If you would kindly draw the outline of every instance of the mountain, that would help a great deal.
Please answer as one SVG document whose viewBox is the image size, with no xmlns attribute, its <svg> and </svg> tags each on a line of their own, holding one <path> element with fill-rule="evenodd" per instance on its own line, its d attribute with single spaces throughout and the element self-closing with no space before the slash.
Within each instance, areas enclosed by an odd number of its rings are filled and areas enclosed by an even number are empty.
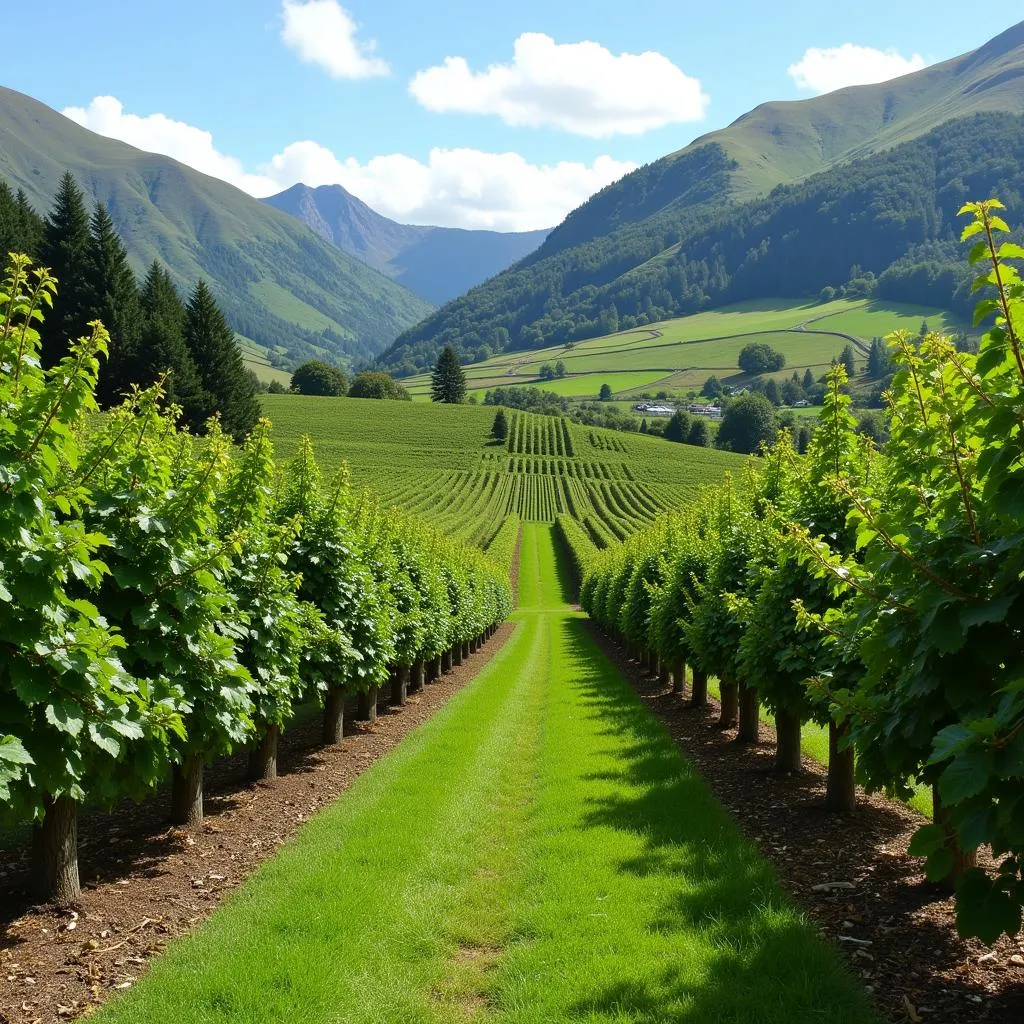
<svg viewBox="0 0 1024 1024">
<path fill-rule="evenodd" d="M 892 267 L 887 286 L 920 277 L 934 302 L 936 280 L 949 285 L 945 304 L 952 302 L 960 279 L 949 275 L 955 261 L 955 200 L 989 197 L 978 190 L 992 185 L 1012 206 L 1024 192 L 1017 167 L 986 142 L 985 133 L 995 132 L 1017 154 L 1021 120 L 1004 116 L 1024 112 L 1024 22 L 968 54 L 886 83 L 849 88 L 808 100 L 761 105 L 729 126 L 634 172 L 602 190 L 568 216 L 533 254 L 445 307 L 400 337 L 379 362 L 404 373 L 430 364 L 440 345 L 456 344 L 465 356 L 484 346 L 494 350 L 538 347 L 750 297 L 816 294 L 823 287 L 846 285 L 853 268 L 879 276 Z M 791 241 L 798 237 L 817 255 L 816 237 L 832 238 L 843 263 L 841 275 L 832 256 L 824 263 L 793 258 Z M 961 124 L 949 138 L 951 154 L 939 153 L 944 125 Z M 881 192 L 865 193 L 860 184 L 873 179 Z"/>
<path fill-rule="evenodd" d="M 455 298 L 534 251 L 547 238 L 548 230 L 515 233 L 400 224 L 381 215 L 339 185 L 314 187 L 299 184 L 263 201 L 300 220 L 324 239 L 397 281 L 428 302 L 438 305 Z"/>
<path fill-rule="evenodd" d="M 39 212 L 48 211 L 61 174 L 70 169 L 90 200 L 105 203 L 128 249 L 134 269 L 141 274 L 155 257 L 166 264 L 179 287 L 187 292 L 198 278 L 206 279 L 235 331 L 270 352 L 272 362 L 283 365 L 317 353 L 343 362 L 369 359 L 388 345 L 403 330 L 430 312 L 430 305 L 406 289 L 323 240 L 302 224 L 230 185 L 163 156 L 147 153 L 91 132 L 34 99 L 0 87 L 0 178 L 25 191 Z"/>
</svg>

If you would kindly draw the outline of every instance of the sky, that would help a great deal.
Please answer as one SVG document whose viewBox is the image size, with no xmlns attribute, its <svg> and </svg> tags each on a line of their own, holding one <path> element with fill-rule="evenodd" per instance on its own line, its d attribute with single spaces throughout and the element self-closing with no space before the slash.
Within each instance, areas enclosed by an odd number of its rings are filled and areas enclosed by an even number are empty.
<svg viewBox="0 0 1024 1024">
<path fill-rule="evenodd" d="M 340 184 L 384 215 L 409 223 L 512 231 L 551 227 L 589 196 L 629 171 L 730 122 L 762 101 L 804 99 L 850 85 L 886 80 L 973 49 L 1012 24 L 983 17 L 964 18 L 962 4 L 946 0 L 867 0 L 841 5 L 812 0 L 732 0 L 727 4 L 680 0 L 523 0 L 502 4 L 439 0 L 177 0 L 172 4 L 103 0 L 50 0 L 43 20 L 34 5 L 0 0 L 6 39 L 36 40 L 33 45 L 4 46 L 0 84 L 33 96 L 94 131 L 182 161 L 262 198 L 301 182 L 314 186 Z"/>
</svg>

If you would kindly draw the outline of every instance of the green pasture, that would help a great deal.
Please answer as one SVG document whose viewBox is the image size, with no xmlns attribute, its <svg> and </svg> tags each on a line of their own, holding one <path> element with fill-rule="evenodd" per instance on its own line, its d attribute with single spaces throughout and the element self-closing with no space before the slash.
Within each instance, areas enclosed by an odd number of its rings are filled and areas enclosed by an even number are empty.
<svg viewBox="0 0 1024 1024">
<path fill-rule="evenodd" d="M 528 383 L 574 399 L 596 393 L 604 381 L 618 394 L 647 388 L 656 382 L 668 390 L 698 389 L 711 374 L 742 384 L 743 377 L 738 366 L 739 352 L 750 342 L 766 343 L 786 356 L 787 370 L 773 375 L 782 378 L 809 368 L 819 377 L 848 344 L 853 343 L 857 363 L 863 364 L 870 339 L 899 329 L 917 332 L 923 319 L 935 330 L 952 331 L 960 326 L 954 317 L 938 309 L 868 300 L 839 300 L 822 304 L 779 299 L 752 301 L 584 341 L 524 352 L 503 353 L 489 360 L 464 366 L 470 391 L 480 397 L 487 388 Z M 429 373 L 403 380 L 416 399 L 429 395 Z M 543 364 L 554 365 L 562 360 L 569 377 L 543 382 L 538 375 Z M 605 377 L 594 386 L 590 378 L 594 373 Z"/>
</svg>

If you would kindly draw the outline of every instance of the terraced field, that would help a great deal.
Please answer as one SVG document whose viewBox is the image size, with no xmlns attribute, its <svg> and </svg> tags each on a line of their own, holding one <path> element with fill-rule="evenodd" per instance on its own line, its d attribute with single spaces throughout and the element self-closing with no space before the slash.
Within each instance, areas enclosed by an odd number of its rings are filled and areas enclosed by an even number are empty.
<svg viewBox="0 0 1024 1024">
<path fill-rule="evenodd" d="M 719 451 L 672 444 L 655 438 L 575 425 L 564 419 L 519 412 L 509 413 L 509 436 L 503 444 L 490 437 L 494 408 L 289 396 L 265 396 L 264 407 L 273 422 L 276 448 L 282 459 L 294 454 L 302 434 L 310 434 L 325 472 L 334 472 L 344 459 L 356 485 L 370 487 L 385 501 L 427 517 L 450 534 L 486 547 L 506 515 L 514 512 L 524 520 L 550 523 L 565 514 L 579 521 L 598 548 L 625 538 L 665 511 L 680 504 L 703 483 L 713 482 L 743 466 L 743 458 Z"/>
<path fill-rule="evenodd" d="M 803 303 L 790 300 L 767 300 L 741 304 L 579 342 L 536 351 L 508 353 L 465 367 L 470 392 L 480 395 L 492 387 L 534 384 L 572 399 L 596 399 L 602 384 L 607 384 L 621 398 L 643 390 L 691 391 L 697 389 L 713 374 L 732 384 L 745 380 L 737 364 L 741 348 L 753 341 L 765 342 L 786 355 L 786 369 L 775 375 L 781 378 L 808 368 L 818 377 L 847 344 L 853 344 L 858 362 L 864 362 L 871 338 L 902 329 L 917 332 L 923 319 L 936 329 L 952 330 L 960 325 L 951 316 L 938 309 L 866 300 L 838 300 L 827 303 Z M 403 381 L 415 399 L 429 399 L 429 375 L 420 375 Z M 541 366 L 564 362 L 566 377 L 545 381 L 540 378 Z"/>
</svg>

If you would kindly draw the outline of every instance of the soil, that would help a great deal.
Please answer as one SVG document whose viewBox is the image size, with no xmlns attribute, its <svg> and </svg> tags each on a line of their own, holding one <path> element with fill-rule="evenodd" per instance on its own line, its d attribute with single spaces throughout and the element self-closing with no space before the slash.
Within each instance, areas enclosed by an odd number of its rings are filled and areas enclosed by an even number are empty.
<svg viewBox="0 0 1024 1024">
<path fill-rule="evenodd" d="M 947 889 L 925 882 L 921 860 L 906 855 L 910 837 L 925 819 L 904 804 L 859 791 L 857 812 L 841 816 L 824 809 L 826 768 L 806 757 L 798 774 L 780 775 L 772 771 L 775 731 L 763 724 L 758 745 L 736 745 L 734 731 L 717 729 L 718 705 L 712 700 L 704 710 L 689 708 L 683 698 L 642 670 L 591 624 L 594 636 L 665 726 L 684 756 L 693 763 L 742 830 L 774 864 L 780 880 L 826 939 L 834 943 L 875 1001 L 884 1020 L 940 1024 L 1024 1024 L 1024 936 L 1004 937 L 991 948 L 956 935 L 953 897 Z M 839 882 L 833 889 L 814 888 Z"/>
<path fill-rule="evenodd" d="M 320 746 L 322 723 L 318 714 L 281 736 L 278 780 L 270 784 L 246 784 L 247 753 L 217 762 L 205 775 L 205 823 L 194 831 L 168 827 L 169 792 L 143 803 L 121 805 L 112 814 L 84 813 L 79 823 L 80 867 L 83 895 L 71 910 L 35 905 L 28 890 L 28 849 L 17 847 L 0 851 L 0 1023 L 7 1024 L 47 1024 L 66 1021 L 90 1012 L 114 990 L 128 988 L 146 972 L 150 957 L 160 952 L 170 940 L 193 929 L 308 820 L 347 789 L 359 775 L 441 707 L 488 663 L 515 629 L 507 622 L 477 653 L 421 692 L 410 694 L 403 708 L 381 708 L 375 724 L 355 723 L 346 715 L 344 743 L 331 749 Z"/>
</svg>

